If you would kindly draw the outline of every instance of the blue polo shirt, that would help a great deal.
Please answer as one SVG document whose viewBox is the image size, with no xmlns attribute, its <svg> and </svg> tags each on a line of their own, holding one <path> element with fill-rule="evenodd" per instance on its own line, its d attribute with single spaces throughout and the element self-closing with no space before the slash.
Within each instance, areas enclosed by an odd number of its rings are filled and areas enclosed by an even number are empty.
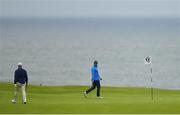
<svg viewBox="0 0 180 115">
<path fill-rule="evenodd" d="M 93 82 L 95 80 L 100 80 L 100 78 L 97 67 L 96 68 L 93 64 L 93 67 L 91 69 L 92 74 L 92 78 Z"/>
</svg>

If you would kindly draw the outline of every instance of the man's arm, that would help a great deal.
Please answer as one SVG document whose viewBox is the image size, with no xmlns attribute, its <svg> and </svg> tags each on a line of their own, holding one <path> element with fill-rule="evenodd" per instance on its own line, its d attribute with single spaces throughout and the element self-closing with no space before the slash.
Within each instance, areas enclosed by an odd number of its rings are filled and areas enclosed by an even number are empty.
<svg viewBox="0 0 180 115">
<path fill-rule="evenodd" d="M 15 70 L 14 75 L 14 84 L 16 84 L 17 80 L 17 74 Z"/>
<path fill-rule="evenodd" d="M 26 84 L 26 86 L 25 84 L 27 90 L 28 80 L 28 76 L 26 71 L 25 69 L 25 74 L 26 82 L 25 80 Z"/>
<path fill-rule="evenodd" d="M 100 77 L 98 69 L 96 70 L 98 75 L 98 76 L 101 81 L 103 79 Z"/>
<path fill-rule="evenodd" d="M 28 76 L 26 70 L 25 72 L 26 84 L 28 84 Z"/>
</svg>

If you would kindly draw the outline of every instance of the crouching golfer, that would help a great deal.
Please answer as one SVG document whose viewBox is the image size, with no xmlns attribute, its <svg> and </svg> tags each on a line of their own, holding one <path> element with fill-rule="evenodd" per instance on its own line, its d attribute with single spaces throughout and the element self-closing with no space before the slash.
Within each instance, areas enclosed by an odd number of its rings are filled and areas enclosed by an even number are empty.
<svg viewBox="0 0 180 115">
<path fill-rule="evenodd" d="M 91 67 L 92 77 L 92 84 L 91 88 L 90 88 L 86 91 L 84 93 L 85 98 L 86 98 L 88 93 L 95 89 L 97 86 L 97 98 L 102 98 L 104 97 L 100 97 L 100 88 L 101 88 L 100 84 L 100 80 L 102 80 L 99 75 L 98 70 L 97 66 L 98 68 L 98 62 L 96 61 L 95 60 L 92 69 Z"/>
<path fill-rule="evenodd" d="M 17 101 L 18 91 L 21 86 L 23 99 L 23 104 L 26 104 L 27 100 L 26 99 L 26 90 L 28 82 L 28 78 L 26 70 L 22 68 L 22 63 L 18 63 L 18 67 L 15 72 L 14 75 L 14 81 L 15 91 L 14 100 L 13 98 L 12 103 L 16 103 Z"/>
</svg>

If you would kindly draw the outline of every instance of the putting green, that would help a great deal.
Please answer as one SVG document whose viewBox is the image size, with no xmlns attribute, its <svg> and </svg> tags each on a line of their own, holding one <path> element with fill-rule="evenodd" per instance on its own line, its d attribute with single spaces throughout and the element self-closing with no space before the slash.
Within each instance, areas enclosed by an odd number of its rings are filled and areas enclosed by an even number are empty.
<svg viewBox="0 0 180 115">
<path fill-rule="evenodd" d="M 88 98 L 84 98 L 82 94 L 89 86 L 38 86 L 32 85 L 28 86 L 27 92 L 27 96 L 28 102 L 26 105 L 22 104 L 22 97 L 20 92 L 17 105 L 10 102 L 13 96 L 14 92 L 14 88 L 12 83 L 0 83 L 0 113 L 10 113 L 8 114 L 15 113 L 162 113 L 160 114 L 167 113 L 180 113 L 180 90 L 170 90 L 154 89 L 154 99 L 152 102 L 149 88 L 140 88 L 118 87 L 102 87 L 101 93 L 104 99 L 96 99 L 95 95 L 96 91 L 91 92 L 93 93 L 88 94 Z"/>
</svg>

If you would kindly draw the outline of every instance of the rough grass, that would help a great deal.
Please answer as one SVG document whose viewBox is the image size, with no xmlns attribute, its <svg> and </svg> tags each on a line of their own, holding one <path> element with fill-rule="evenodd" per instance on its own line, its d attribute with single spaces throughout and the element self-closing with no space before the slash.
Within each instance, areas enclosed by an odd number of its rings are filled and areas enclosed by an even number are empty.
<svg viewBox="0 0 180 115">
<path fill-rule="evenodd" d="M 162 113 L 160 114 L 167 113 L 180 113 L 180 90 L 168 90 L 154 89 L 154 99 L 152 102 L 150 94 L 150 89 L 146 88 L 139 88 L 117 87 L 102 87 L 102 95 L 105 99 L 96 99 L 95 95 L 96 91 L 94 91 L 88 95 L 88 99 L 83 97 L 82 92 L 86 90 L 90 86 L 40 86 L 30 85 L 27 90 L 27 96 L 28 102 L 26 105 L 22 104 L 22 96 L 20 92 L 17 104 L 13 104 L 9 101 L 13 98 L 14 90 L 13 84 L 9 83 L 0 83 L 0 113 L 10 113 L 8 114 L 15 113 L 44 113 L 42 114 L 51 113 L 130 113 Z"/>
</svg>

